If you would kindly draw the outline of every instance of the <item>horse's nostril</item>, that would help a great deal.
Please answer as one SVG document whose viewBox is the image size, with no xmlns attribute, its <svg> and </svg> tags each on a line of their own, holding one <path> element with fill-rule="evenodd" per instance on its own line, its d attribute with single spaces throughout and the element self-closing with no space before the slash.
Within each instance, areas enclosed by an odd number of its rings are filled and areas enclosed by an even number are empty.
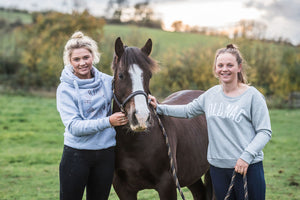
<svg viewBox="0 0 300 200">
<path fill-rule="evenodd" d="M 133 116 L 135 116 L 137 112 L 136 111 L 135 109 L 132 113 Z"/>
<path fill-rule="evenodd" d="M 138 120 L 136 116 L 136 111 L 134 111 L 132 115 L 132 119 L 131 117 L 132 121 L 130 122 L 134 125 L 137 125 L 138 124 Z"/>
<path fill-rule="evenodd" d="M 150 120 L 150 115 L 148 115 L 147 122 L 151 121 Z"/>
</svg>

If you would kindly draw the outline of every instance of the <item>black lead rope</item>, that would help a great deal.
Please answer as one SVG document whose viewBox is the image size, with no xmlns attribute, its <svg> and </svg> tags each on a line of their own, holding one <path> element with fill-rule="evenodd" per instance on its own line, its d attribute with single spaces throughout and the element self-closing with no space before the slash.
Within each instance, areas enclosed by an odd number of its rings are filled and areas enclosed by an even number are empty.
<svg viewBox="0 0 300 200">
<path fill-rule="evenodd" d="M 155 109 L 152 106 L 152 108 L 159 123 L 159 125 L 162 131 L 163 135 L 164 136 L 168 151 L 168 155 L 170 162 L 171 171 L 177 188 L 180 194 L 182 199 L 185 200 L 185 198 L 180 186 L 178 178 L 176 174 L 176 169 L 174 164 L 174 160 L 173 159 L 170 145 L 166 131 L 163 125 L 161 120 L 158 115 Z"/>
<path fill-rule="evenodd" d="M 231 194 L 234 184 L 234 181 L 236 176 L 236 172 L 234 170 L 233 173 L 229 187 L 226 195 L 224 199 L 225 200 L 229 200 L 229 198 Z M 248 200 L 248 192 L 247 181 L 247 177 L 245 173 L 243 176 L 243 182 L 244 186 L 243 184 L 244 190 L 244 200 Z"/>
</svg>

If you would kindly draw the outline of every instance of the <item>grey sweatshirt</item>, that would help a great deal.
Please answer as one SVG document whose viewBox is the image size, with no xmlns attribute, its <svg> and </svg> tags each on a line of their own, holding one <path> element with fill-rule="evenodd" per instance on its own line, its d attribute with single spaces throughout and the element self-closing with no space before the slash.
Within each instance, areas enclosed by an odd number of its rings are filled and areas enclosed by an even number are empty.
<svg viewBox="0 0 300 200">
<path fill-rule="evenodd" d="M 263 154 L 262 149 L 270 139 L 272 134 L 269 113 L 264 97 L 258 90 L 251 86 L 242 95 L 235 97 L 229 97 L 224 94 L 221 85 L 218 85 L 211 88 L 190 103 L 185 105 L 171 105 L 157 104 L 157 112 L 164 115 L 182 118 L 192 118 L 201 114 L 205 114 L 207 122 L 209 141 L 207 156 L 208 161 L 211 165 L 222 168 L 234 168 L 237 161 L 240 158 L 250 164 L 258 162 L 263 160 Z"/>
</svg>

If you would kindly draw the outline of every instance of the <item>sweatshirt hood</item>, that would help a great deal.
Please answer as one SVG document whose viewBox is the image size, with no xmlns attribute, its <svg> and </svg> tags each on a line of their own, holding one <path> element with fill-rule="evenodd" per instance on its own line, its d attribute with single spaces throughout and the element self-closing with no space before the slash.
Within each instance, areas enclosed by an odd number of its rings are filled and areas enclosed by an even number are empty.
<svg viewBox="0 0 300 200">
<path fill-rule="evenodd" d="M 71 65 L 65 66 L 62 72 L 60 79 L 61 83 L 66 82 L 70 87 L 75 88 L 77 99 L 77 101 L 80 113 L 83 119 L 87 119 L 83 113 L 83 103 L 81 100 L 80 89 L 92 89 L 100 87 L 103 85 L 102 82 L 101 78 L 102 74 L 100 71 L 93 66 L 92 69 L 91 73 L 92 73 L 94 77 L 90 79 L 81 79 L 77 77 L 77 76 L 73 74 L 73 67 Z"/>
</svg>

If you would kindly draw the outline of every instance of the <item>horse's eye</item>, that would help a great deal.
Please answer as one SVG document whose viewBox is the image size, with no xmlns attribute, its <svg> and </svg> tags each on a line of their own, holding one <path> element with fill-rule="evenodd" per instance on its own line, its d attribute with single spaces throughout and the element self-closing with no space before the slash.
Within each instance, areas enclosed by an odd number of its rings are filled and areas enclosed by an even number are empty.
<svg viewBox="0 0 300 200">
<path fill-rule="evenodd" d="M 122 73 L 118 73 L 120 74 L 118 75 L 120 79 L 123 79 L 124 77 Z"/>
</svg>

